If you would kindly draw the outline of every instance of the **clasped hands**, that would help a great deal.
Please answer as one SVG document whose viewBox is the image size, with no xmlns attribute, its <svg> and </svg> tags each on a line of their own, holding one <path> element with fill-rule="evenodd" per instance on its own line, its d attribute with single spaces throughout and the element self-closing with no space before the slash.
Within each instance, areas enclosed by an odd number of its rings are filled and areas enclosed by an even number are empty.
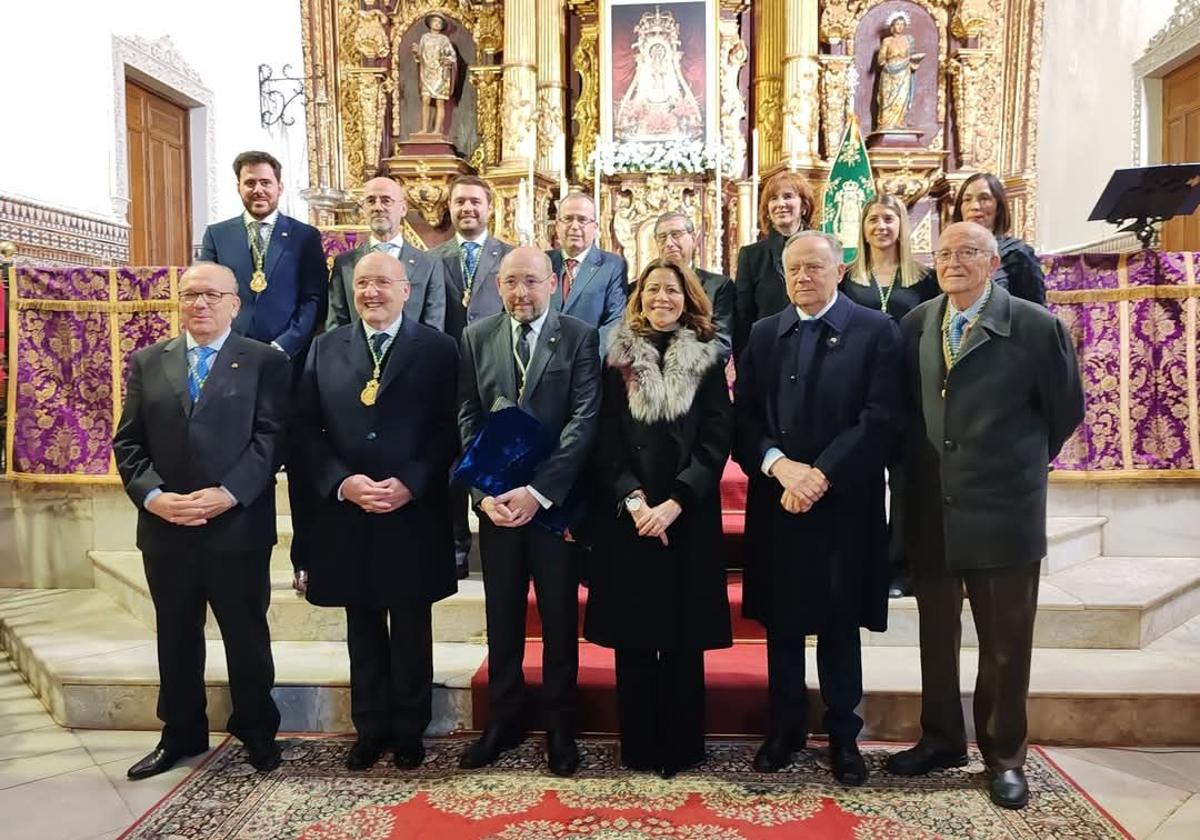
<svg viewBox="0 0 1200 840">
<path fill-rule="evenodd" d="M 390 477 L 382 481 L 376 481 L 363 474 L 355 474 L 346 479 L 341 486 L 343 499 L 352 502 L 368 513 L 390 513 L 406 505 L 413 497 L 411 491 L 398 478 Z"/>
<path fill-rule="evenodd" d="M 186 494 L 163 491 L 145 504 L 146 509 L 163 519 L 173 524 L 190 527 L 203 525 L 233 507 L 235 502 L 229 493 L 219 487 L 209 487 Z"/>
<path fill-rule="evenodd" d="M 540 504 L 526 486 L 520 486 L 494 497 L 490 496 L 484 498 L 480 504 L 481 511 L 488 516 L 491 522 L 498 527 L 515 528 L 529 523 L 540 509 Z"/>
<path fill-rule="evenodd" d="M 770 468 L 771 475 L 777 479 L 783 488 L 780 504 L 789 513 L 796 514 L 808 512 L 812 507 L 829 489 L 829 482 L 820 469 L 782 456 Z"/>
<path fill-rule="evenodd" d="M 659 539 L 665 547 L 669 544 L 667 529 L 679 516 L 682 510 L 681 505 L 674 499 L 668 499 L 658 505 L 651 507 L 646 503 L 645 497 L 642 493 L 643 505 L 638 510 L 630 512 L 639 536 Z"/>
</svg>

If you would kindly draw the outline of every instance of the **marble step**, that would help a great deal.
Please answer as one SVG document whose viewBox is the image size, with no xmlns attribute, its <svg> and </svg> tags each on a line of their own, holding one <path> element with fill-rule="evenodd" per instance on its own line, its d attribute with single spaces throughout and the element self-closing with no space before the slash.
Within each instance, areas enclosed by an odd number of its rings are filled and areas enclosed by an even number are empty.
<svg viewBox="0 0 1200 840">
<path fill-rule="evenodd" d="M 344 642 L 346 635 L 345 614 L 343 609 L 312 606 L 291 589 L 292 575 L 290 563 L 281 565 L 273 560 L 271 572 L 272 589 L 268 617 L 272 640 L 286 641 Z M 155 625 L 154 609 L 150 597 L 140 553 L 125 551 L 94 551 L 89 553 L 94 568 L 96 588 L 110 596 L 151 631 Z M 480 642 L 484 639 L 486 626 L 482 581 L 475 579 L 459 580 L 459 592 L 433 606 L 433 637 L 435 642 L 457 643 Z M 215 640 L 222 638 L 210 608 L 206 625 L 206 639 Z"/>
<path fill-rule="evenodd" d="M 1099 556 L 1103 553 L 1102 534 L 1108 518 L 1097 516 L 1047 516 L 1047 555 L 1042 562 L 1042 575 L 1048 575 L 1062 571 L 1076 564 Z"/>
<path fill-rule="evenodd" d="M 153 633 L 98 590 L 4 590 L 0 592 L 0 641 L 58 723 L 73 728 L 156 729 L 157 668 Z M 1034 650 L 1030 694 L 1030 737 L 1034 743 L 1095 745 L 1200 745 L 1200 618 L 1158 640 L 1150 649 L 1131 651 L 1042 649 Z M 350 732 L 348 670 L 344 644 L 329 642 L 275 642 L 278 697 L 285 731 Z M 863 649 L 865 739 L 914 740 L 919 734 L 920 678 L 919 651 L 912 647 Z M 435 649 L 435 720 L 429 732 L 439 734 L 470 727 L 472 701 L 470 683 L 486 652 L 482 645 L 441 643 Z M 208 671 L 210 720 L 219 728 L 228 712 L 228 690 L 221 644 L 209 641 Z M 961 661 L 961 686 L 968 708 L 976 676 L 975 651 L 965 650 Z M 745 686 L 755 703 L 766 702 L 765 674 L 756 663 Z M 815 650 L 809 648 L 810 691 L 816 692 Z M 760 644 L 747 659 L 762 660 Z"/>
</svg>

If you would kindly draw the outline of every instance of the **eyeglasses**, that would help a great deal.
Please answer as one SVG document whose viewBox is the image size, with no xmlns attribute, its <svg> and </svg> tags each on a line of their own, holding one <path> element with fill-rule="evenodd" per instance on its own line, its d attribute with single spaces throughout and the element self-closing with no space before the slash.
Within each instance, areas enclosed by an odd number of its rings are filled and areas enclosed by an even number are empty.
<svg viewBox="0 0 1200 840">
<path fill-rule="evenodd" d="M 234 292 L 205 291 L 199 292 L 180 292 L 179 299 L 182 305 L 190 307 L 195 305 L 201 297 L 210 306 L 215 306 L 220 303 L 224 296 L 235 296 Z"/>
<path fill-rule="evenodd" d="M 550 275 L 543 277 L 538 277 L 528 276 L 524 278 L 507 278 L 499 281 L 499 285 L 502 290 L 511 292 L 516 290 L 522 286 L 531 290 L 540 286 L 549 280 Z"/>
<path fill-rule="evenodd" d="M 666 243 L 668 240 L 677 242 L 682 240 L 690 232 L 685 229 L 678 229 L 676 230 L 666 231 L 655 234 L 654 238 L 657 243 Z"/>
<path fill-rule="evenodd" d="M 946 264 L 951 262 L 955 257 L 961 263 L 972 261 L 981 255 L 990 253 L 984 249 L 972 248 L 962 248 L 955 250 L 940 250 L 934 253 L 934 258 L 936 262 Z"/>
<path fill-rule="evenodd" d="M 367 196 L 361 200 L 360 205 L 364 207 L 369 207 L 377 205 L 385 208 L 389 208 L 395 205 L 396 200 L 389 196 Z"/>
<path fill-rule="evenodd" d="M 577 215 L 558 216 L 557 221 L 567 226 L 574 224 L 578 224 L 585 227 L 589 224 L 594 223 L 595 220 L 589 217 Z"/>
</svg>

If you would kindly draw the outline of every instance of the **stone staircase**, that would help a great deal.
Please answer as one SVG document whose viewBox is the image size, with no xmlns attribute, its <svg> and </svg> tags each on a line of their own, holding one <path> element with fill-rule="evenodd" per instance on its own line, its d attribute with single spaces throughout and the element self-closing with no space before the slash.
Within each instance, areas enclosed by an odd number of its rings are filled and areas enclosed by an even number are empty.
<svg viewBox="0 0 1200 840">
<path fill-rule="evenodd" d="M 1030 698 L 1031 738 L 1040 743 L 1115 744 L 1200 744 L 1200 557 L 1106 556 L 1109 517 L 1068 512 L 1048 518 L 1049 553 L 1043 563 Z M 96 588 L 68 590 L 0 590 L 0 641 L 57 721 L 69 727 L 151 729 L 160 726 L 155 714 L 157 679 L 153 611 L 137 551 L 91 551 Z M 342 611 L 313 607 L 291 591 L 287 549 L 292 525 L 285 513 L 279 523 L 281 541 L 272 558 L 272 594 L 269 612 L 283 729 L 290 731 L 349 731 L 349 680 Z M 915 599 L 892 600 L 887 634 L 864 633 L 865 737 L 910 741 L 919 733 L 920 680 Z M 435 673 L 433 735 L 472 727 L 471 681 L 486 655 L 483 586 L 475 576 L 461 583 L 459 592 L 434 607 Z M 228 712 L 227 677 L 219 633 L 211 616 L 207 630 L 210 720 L 220 726 Z M 975 680 L 975 636 L 968 605 L 964 607 L 961 679 L 967 703 Z M 762 634 L 740 619 L 734 622 L 740 645 L 756 645 Z M 581 672 L 581 691 L 587 692 L 598 676 L 595 666 L 589 678 Z M 722 685 L 712 684 L 712 703 L 720 702 Z M 725 652 L 711 653 L 712 666 Z"/>
</svg>

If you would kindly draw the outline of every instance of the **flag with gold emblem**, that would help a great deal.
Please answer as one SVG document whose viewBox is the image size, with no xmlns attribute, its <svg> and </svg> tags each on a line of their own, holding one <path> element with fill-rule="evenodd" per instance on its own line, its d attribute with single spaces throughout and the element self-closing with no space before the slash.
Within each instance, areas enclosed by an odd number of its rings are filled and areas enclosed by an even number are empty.
<svg viewBox="0 0 1200 840">
<path fill-rule="evenodd" d="M 867 149 L 856 118 L 851 114 L 824 193 L 822 231 L 837 235 L 843 244 L 845 263 L 851 262 L 856 257 L 862 209 L 876 194 L 875 186 Z"/>
</svg>

